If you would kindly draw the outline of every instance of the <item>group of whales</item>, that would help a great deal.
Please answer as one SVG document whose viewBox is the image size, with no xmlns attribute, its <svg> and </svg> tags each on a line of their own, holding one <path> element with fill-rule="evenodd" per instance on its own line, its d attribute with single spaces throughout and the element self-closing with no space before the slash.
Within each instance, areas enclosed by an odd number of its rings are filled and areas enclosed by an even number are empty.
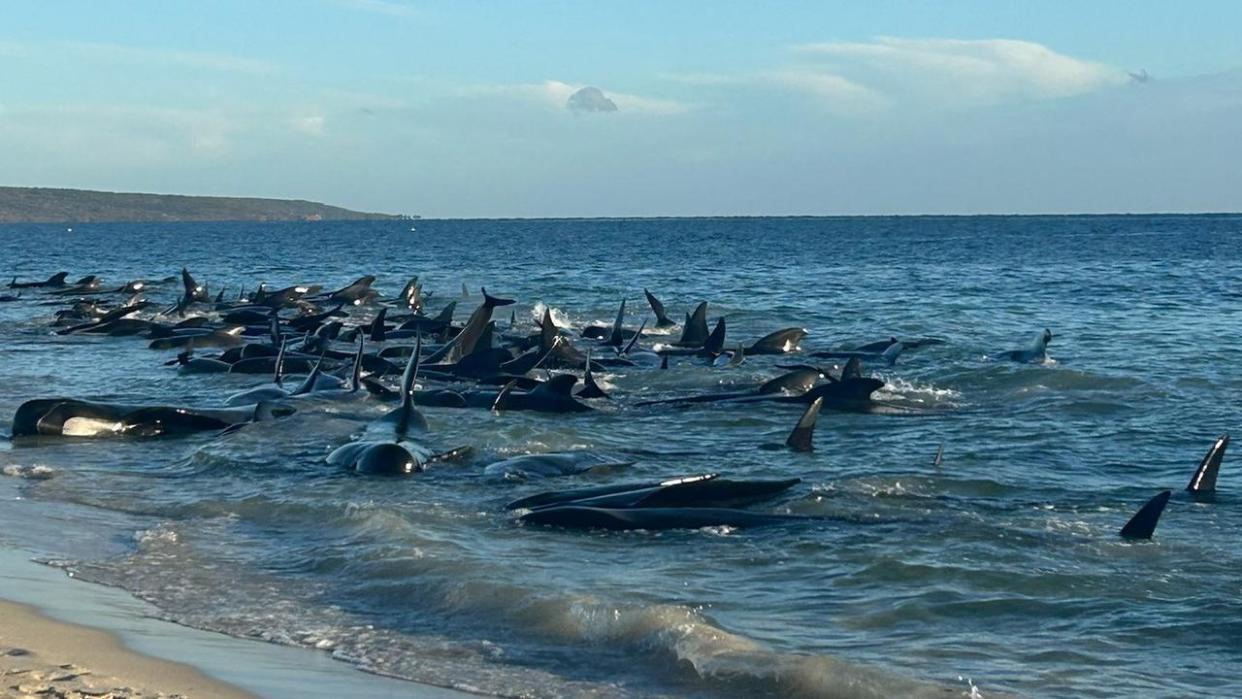
<svg viewBox="0 0 1242 699">
<path fill-rule="evenodd" d="M 584 352 L 545 310 L 534 332 L 523 331 L 513 313 L 503 329 L 493 318 L 496 310 L 516 302 L 482 292 L 482 300 L 462 326 L 453 323 L 457 300 L 450 300 L 435 316 L 427 313 L 426 302 L 432 297 L 414 276 L 394 299 L 384 300 L 370 274 L 332 292 L 308 283 L 272 290 L 263 285 L 227 299 L 223 289 L 213 295 L 183 267 L 181 293 L 164 309 L 147 297 L 178 278 L 133 281 L 108 289 L 95 274 L 70 284 L 64 271 L 42 281 L 9 283 L 20 292 L 1 301 L 41 300 L 70 306 L 54 314 L 57 335 L 144 336 L 153 350 L 177 350 L 173 364 L 182 373 L 271 374 L 272 382 L 225 398 L 221 407 L 131 405 L 66 398 L 34 399 L 21 404 L 12 419 L 12 437 L 154 436 L 218 430 L 233 431 L 249 423 L 291 417 L 302 401 L 373 400 L 397 405 L 327 456 L 327 462 L 361 475 L 390 476 L 420 473 L 434 464 L 467 458 L 472 450 L 463 446 L 437 452 L 422 406 L 564 413 L 588 412 L 612 398 L 595 379 L 595 373 L 618 367 L 668 369 L 671 357 L 707 366 L 737 367 L 747 356 L 795 354 L 808 333 L 802 328 L 782 328 L 748 344 L 727 345 L 724 316 L 709 330 L 706 301 L 687 314 L 675 342 L 642 348 L 646 320 L 637 328 L 625 327 L 626 304 L 623 300 L 613 324 L 586 326 L 579 338 L 592 346 Z M 651 529 L 752 526 L 821 518 L 757 512 L 744 508 L 782 496 L 802 480 L 735 480 L 712 473 L 668 479 L 545 492 L 509 502 L 523 522 L 574 528 Z M 807 352 L 811 358 L 846 360 L 839 368 L 800 364 L 782 366 L 787 371 L 750 389 L 634 402 L 633 407 L 708 404 L 794 403 L 806 406 L 782 448 L 808 452 L 820 410 L 889 414 L 911 410 L 872 398 L 885 382 L 863 374 L 862 361 L 881 361 L 891 366 L 903 351 L 944 342 L 935 338 L 891 339 L 846 348 Z M 630 464 L 588 453 L 527 454 L 488 465 L 483 475 L 509 480 L 572 474 Z M 1215 442 L 1186 489 L 1197 500 L 1211 499 L 1228 441 L 1227 434 Z M 1151 498 L 1120 531 L 1125 539 L 1149 539 L 1172 493 L 1166 490 Z M 994 355 L 995 360 L 1045 362 L 1052 333 L 1045 328 L 1028 346 Z M 677 328 L 657 296 L 643 289 L 659 330 Z M 286 372 L 305 375 L 296 385 L 286 384 Z M 356 308 L 373 315 L 367 320 L 354 318 Z"/>
</svg>

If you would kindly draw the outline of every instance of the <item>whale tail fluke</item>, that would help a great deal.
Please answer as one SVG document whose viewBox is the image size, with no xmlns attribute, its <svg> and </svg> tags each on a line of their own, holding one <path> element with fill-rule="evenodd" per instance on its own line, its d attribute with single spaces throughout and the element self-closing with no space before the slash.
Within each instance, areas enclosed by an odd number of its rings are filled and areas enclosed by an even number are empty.
<svg viewBox="0 0 1242 699">
<path fill-rule="evenodd" d="M 584 384 L 584 388 L 576 395 L 581 398 L 602 398 L 609 399 L 610 397 L 598 384 L 595 379 L 592 370 L 591 354 L 588 350 L 586 357 L 586 367 L 583 380 Z"/>
<path fill-rule="evenodd" d="M 1139 509 L 1137 513 L 1132 517 L 1120 531 L 1120 536 L 1125 539 L 1132 540 L 1146 540 L 1151 539 L 1161 516 L 1171 496 L 1171 491 L 1165 490 L 1153 497 Z"/>
<path fill-rule="evenodd" d="M 822 396 L 810 404 L 804 412 L 786 441 L 786 445 L 792 450 L 798 452 L 809 452 L 814 451 L 813 442 L 813 435 L 823 401 Z"/>
<path fill-rule="evenodd" d="M 648 290 L 644 288 L 644 293 L 651 308 L 656 317 L 656 328 L 663 328 L 675 326 L 676 322 L 668 318 L 664 305 Z"/>
<path fill-rule="evenodd" d="M 1193 497 L 1208 496 L 1215 492 L 1219 470 L 1226 452 L 1230 439 L 1226 433 L 1217 439 L 1207 453 L 1194 473 L 1186 489 Z"/>
<path fill-rule="evenodd" d="M 482 293 L 484 297 L 484 305 L 489 308 L 493 308 L 515 304 L 517 300 L 492 296 L 488 294 L 485 288 L 483 288 Z"/>
</svg>

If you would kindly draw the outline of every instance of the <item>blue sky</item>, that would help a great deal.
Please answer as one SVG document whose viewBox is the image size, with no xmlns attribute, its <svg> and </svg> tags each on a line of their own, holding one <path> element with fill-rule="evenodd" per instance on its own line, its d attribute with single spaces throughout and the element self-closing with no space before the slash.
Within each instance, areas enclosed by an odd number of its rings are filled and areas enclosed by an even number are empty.
<svg viewBox="0 0 1242 699">
<path fill-rule="evenodd" d="M 0 9 L 0 184 L 308 198 L 359 208 L 437 216 L 533 216 L 1164 211 L 1242 210 L 1242 3 L 1234 2 L 445 2 L 382 0 L 151 2 L 9 0 Z M 586 86 L 591 99 L 569 99 Z"/>
</svg>

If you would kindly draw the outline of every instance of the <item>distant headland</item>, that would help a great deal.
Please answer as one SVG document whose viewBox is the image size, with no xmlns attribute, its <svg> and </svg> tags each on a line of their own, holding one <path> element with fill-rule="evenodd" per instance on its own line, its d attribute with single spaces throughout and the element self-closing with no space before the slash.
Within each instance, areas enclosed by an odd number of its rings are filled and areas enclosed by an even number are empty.
<svg viewBox="0 0 1242 699">
<path fill-rule="evenodd" d="M 12 187 L 0 187 L 0 223 L 160 222 L 187 221 L 304 221 L 327 220 L 387 220 L 412 218 L 400 215 L 360 212 L 310 201 L 255 198 L 127 193 L 69 189 Z"/>
</svg>

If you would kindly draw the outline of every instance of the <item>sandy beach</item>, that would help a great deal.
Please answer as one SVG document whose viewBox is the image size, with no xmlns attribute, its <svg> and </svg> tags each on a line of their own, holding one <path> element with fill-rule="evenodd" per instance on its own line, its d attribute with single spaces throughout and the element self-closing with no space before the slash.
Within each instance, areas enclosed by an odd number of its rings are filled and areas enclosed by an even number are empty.
<svg viewBox="0 0 1242 699">
<path fill-rule="evenodd" d="M 121 698 L 182 697 L 189 699 L 299 696 L 305 699 L 333 699 L 344 696 L 384 698 L 461 699 L 472 694 L 360 672 L 324 653 L 226 636 L 181 626 L 158 618 L 158 610 L 121 590 L 74 580 L 59 569 L 32 561 L 39 554 L 0 545 L 0 698 L 35 697 L 45 699 L 90 697 Z M 6 514 L 15 515 L 28 511 L 23 507 L 10 507 Z M 6 526 L 17 523 L 0 516 Z M 21 519 L 29 527 L 33 519 Z M 8 501 L 14 506 L 27 501 Z"/>
<path fill-rule="evenodd" d="M 190 666 L 144 656 L 122 646 L 116 638 L 102 631 L 49 619 L 30 607 L 0 600 L 0 697 L 41 697 L 59 699 L 76 699 L 88 697 L 133 698 L 172 697 L 228 699 L 251 698 L 255 695 L 210 678 Z"/>
</svg>

